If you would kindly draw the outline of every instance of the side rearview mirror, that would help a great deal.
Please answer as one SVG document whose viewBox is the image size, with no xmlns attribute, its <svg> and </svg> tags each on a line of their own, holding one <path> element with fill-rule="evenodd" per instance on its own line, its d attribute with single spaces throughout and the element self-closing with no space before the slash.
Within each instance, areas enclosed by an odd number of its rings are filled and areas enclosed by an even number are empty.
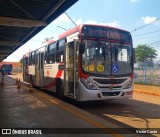
<svg viewBox="0 0 160 137">
<path fill-rule="evenodd" d="M 135 52 L 135 48 L 133 48 L 133 63 L 136 63 L 136 57 Z"/>
<path fill-rule="evenodd" d="M 79 46 L 79 53 L 83 54 L 85 50 L 85 43 L 83 42 L 81 42 Z"/>
</svg>

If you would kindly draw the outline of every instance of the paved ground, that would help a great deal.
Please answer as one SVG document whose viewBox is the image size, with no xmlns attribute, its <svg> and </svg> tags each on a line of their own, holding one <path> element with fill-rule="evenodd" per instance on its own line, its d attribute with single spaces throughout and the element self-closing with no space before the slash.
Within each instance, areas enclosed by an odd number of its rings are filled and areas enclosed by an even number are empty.
<svg viewBox="0 0 160 137">
<path fill-rule="evenodd" d="M 132 132 L 117 125 L 113 123 L 98 117 L 81 109 L 67 103 L 54 97 L 35 89 L 30 89 L 29 87 L 23 86 L 17 89 L 16 80 L 6 76 L 4 78 L 4 86 L 0 86 L 0 128 L 21 128 L 19 129 L 26 128 L 49 128 L 47 129 L 53 131 L 58 134 L 50 135 L 38 135 L 36 136 L 49 137 L 75 137 L 75 133 L 78 137 L 108 137 L 138 136 L 138 134 L 134 135 L 134 134 L 128 135 Z M 101 134 L 97 134 L 97 129 L 102 130 Z M 120 134 L 120 133 L 122 128 L 124 133 Z M 17 136 L 15 135 L 11 135 L 11 136 Z M 25 136 L 29 135 L 22 135 Z M 0 78 L 1 81 L 1 75 Z M 14 76 L 16 75 L 11 75 Z"/>
</svg>

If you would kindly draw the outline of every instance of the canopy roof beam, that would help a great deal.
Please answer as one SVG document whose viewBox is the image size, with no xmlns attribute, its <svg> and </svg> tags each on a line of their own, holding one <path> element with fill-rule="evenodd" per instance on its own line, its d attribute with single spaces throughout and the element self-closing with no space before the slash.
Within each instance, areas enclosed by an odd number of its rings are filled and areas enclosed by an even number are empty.
<svg viewBox="0 0 160 137">
<path fill-rule="evenodd" d="M 6 46 L 12 46 L 24 44 L 22 42 L 12 41 L 0 41 L 0 46 L 4 45 L 3 46 L 5 45 Z"/>
<path fill-rule="evenodd" d="M 0 16 L 0 25 L 3 26 L 8 26 L 23 27 L 36 27 L 43 26 L 47 26 L 47 23 L 43 21 L 32 20 L 28 19 L 22 19 L 18 18 L 4 17 Z"/>
</svg>

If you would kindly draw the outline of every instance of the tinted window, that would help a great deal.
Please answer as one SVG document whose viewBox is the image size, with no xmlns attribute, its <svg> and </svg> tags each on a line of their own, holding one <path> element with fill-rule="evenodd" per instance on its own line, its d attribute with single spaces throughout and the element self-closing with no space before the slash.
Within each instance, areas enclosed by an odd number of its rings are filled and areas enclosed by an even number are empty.
<svg viewBox="0 0 160 137">
<path fill-rule="evenodd" d="M 49 53 L 48 51 L 49 54 L 52 53 L 56 52 L 56 42 L 52 43 L 51 43 L 48 48 L 48 49 Z"/>
<path fill-rule="evenodd" d="M 34 65 L 35 63 L 35 52 L 31 52 L 29 55 L 29 65 Z"/>
<path fill-rule="evenodd" d="M 65 41 L 65 39 L 63 39 L 59 41 L 58 49 L 56 50 L 60 51 L 64 49 Z"/>
<path fill-rule="evenodd" d="M 51 64 L 55 63 L 55 55 L 57 54 L 53 53 L 52 54 L 48 54 L 47 57 L 47 64 Z"/>
</svg>

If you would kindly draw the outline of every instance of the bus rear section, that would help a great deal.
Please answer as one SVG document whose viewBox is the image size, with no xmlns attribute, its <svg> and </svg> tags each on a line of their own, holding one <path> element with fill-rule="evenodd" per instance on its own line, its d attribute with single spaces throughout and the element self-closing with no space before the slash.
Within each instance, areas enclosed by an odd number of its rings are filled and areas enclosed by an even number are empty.
<svg viewBox="0 0 160 137">
<path fill-rule="evenodd" d="M 37 87 L 43 87 L 44 83 L 43 78 L 44 80 L 44 48 L 46 47 L 42 47 L 36 50 L 32 51 L 29 53 L 23 56 L 23 80 L 28 83 L 30 83 L 34 88 L 34 86 Z"/>
</svg>

